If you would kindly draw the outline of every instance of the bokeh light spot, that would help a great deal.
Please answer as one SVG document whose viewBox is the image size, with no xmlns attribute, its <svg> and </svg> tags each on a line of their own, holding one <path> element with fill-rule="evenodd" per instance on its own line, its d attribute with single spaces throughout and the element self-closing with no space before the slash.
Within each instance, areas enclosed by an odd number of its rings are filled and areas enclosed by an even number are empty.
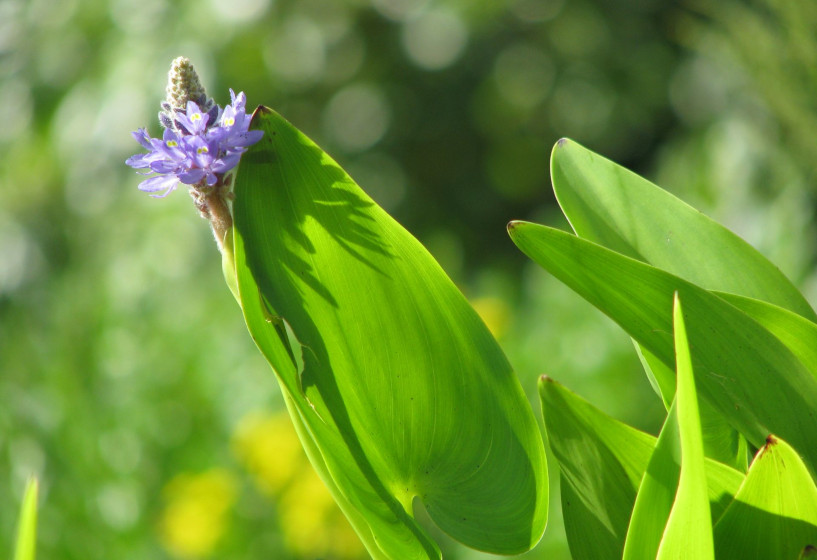
<svg viewBox="0 0 817 560">
<path fill-rule="evenodd" d="M 103 485 L 97 495 L 97 504 L 103 520 L 114 529 L 125 530 L 133 526 L 137 521 L 141 512 L 141 507 L 138 489 L 131 484 L 119 483 Z"/>
<path fill-rule="evenodd" d="M 271 34 L 271 38 L 264 52 L 264 59 L 267 66 L 279 79 L 294 85 L 307 85 L 319 79 L 325 67 L 326 49 L 324 38 L 318 25 L 311 20 L 302 16 L 293 16 L 276 33 Z"/>
<path fill-rule="evenodd" d="M 440 70 L 452 64 L 460 57 L 464 50 L 468 39 L 468 31 L 461 19 L 455 14 L 447 10 L 439 9 L 426 12 L 417 17 L 405 23 L 401 35 L 402 45 L 409 59 L 420 68 L 427 70 Z"/>
<path fill-rule="evenodd" d="M 421 11 L 427 3 L 428 0 L 372 0 L 370 4 L 383 16 L 394 21 L 404 21 L 413 17 Z"/>
<path fill-rule="evenodd" d="M 29 85 L 21 79 L 7 79 L 0 83 L 0 124 L 0 142 L 5 142 L 17 138 L 29 127 L 32 120 L 33 106 Z"/>
<path fill-rule="evenodd" d="M 272 4 L 272 0 L 210 0 L 210 7 L 220 19 L 232 23 L 247 23 L 261 17 L 265 14 Z"/>
<path fill-rule="evenodd" d="M 387 131 L 391 118 L 391 109 L 381 90 L 374 86 L 366 84 L 353 84 L 341 90 L 331 98 L 323 113 L 323 123 L 326 134 L 343 149 L 349 152 L 363 151 L 379 142 Z"/>
<path fill-rule="evenodd" d="M 11 292 L 20 286 L 27 277 L 31 276 L 32 257 L 36 254 L 35 247 L 23 228 L 14 221 L 0 213 L 0 295 Z"/>
<path fill-rule="evenodd" d="M 525 22 L 538 23 L 548 21 L 556 17 L 560 12 L 564 5 L 564 0 L 517 0 L 510 5 L 510 10 L 516 17 Z"/>
<path fill-rule="evenodd" d="M 540 49 L 528 44 L 516 44 L 505 49 L 496 58 L 493 69 L 493 75 L 498 91 L 506 101 L 523 109 L 533 108 L 546 98 L 552 86 L 554 79 L 555 68 L 549 57 Z"/>
</svg>

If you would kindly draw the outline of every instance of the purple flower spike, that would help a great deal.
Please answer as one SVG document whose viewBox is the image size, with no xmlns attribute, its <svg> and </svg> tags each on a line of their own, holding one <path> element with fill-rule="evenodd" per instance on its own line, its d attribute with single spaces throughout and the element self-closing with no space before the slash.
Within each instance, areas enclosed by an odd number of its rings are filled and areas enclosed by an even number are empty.
<svg viewBox="0 0 817 560">
<path fill-rule="evenodd" d="M 263 131 L 249 131 L 250 117 L 245 111 L 246 97 L 242 91 L 237 95 L 230 89 L 231 104 L 223 109 L 202 98 L 209 109 L 205 112 L 198 103 L 188 100 L 184 112 L 180 108 L 172 109 L 168 103 L 163 104 L 165 129 L 162 139 L 151 138 L 143 127 L 132 133 L 134 138 L 149 153 L 137 154 L 127 159 L 125 163 L 144 174 L 157 174 L 140 183 L 138 188 L 157 197 L 167 196 L 181 183 L 189 185 L 196 190 L 215 186 L 223 175 L 237 166 L 241 154 L 251 145 L 259 141 L 263 135 Z"/>
</svg>

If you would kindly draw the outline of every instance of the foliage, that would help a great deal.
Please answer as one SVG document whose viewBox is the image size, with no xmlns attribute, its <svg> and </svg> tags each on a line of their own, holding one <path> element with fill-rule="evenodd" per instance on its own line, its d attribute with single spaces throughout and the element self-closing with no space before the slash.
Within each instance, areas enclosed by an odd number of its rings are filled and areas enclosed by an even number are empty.
<svg viewBox="0 0 817 560">
<path fill-rule="evenodd" d="M 577 235 L 525 222 L 510 222 L 508 233 L 521 250 L 614 320 L 635 340 L 658 395 L 670 406 L 660 438 L 654 441 L 609 420 L 543 378 L 540 385 L 547 434 L 562 471 L 562 496 L 568 538 L 574 558 L 714 558 L 716 545 L 722 558 L 765 557 L 806 553 L 817 538 L 815 486 L 811 474 L 817 465 L 817 377 L 811 352 L 814 310 L 779 270 L 738 237 L 643 179 L 569 141 L 561 140 L 554 149 L 552 168 L 557 197 Z M 540 500 L 548 488 L 534 475 L 546 473 L 535 429 L 519 412 L 521 394 L 486 330 L 417 242 L 378 208 L 328 156 L 275 112 L 260 106 L 251 127 L 264 131 L 264 140 L 248 152 L 235 181 L 233 252 L 223 252 L 225 276 L 244 312 L 250 332 L 275 371 L 299 435 L 312 463 L 374 558 L 438 558 L 440 549 L 414 521 L 412 502 L 418 496 L 439 528 L 470 547 L 502 553 L 522 551 L 536 544 L 545 519 Z M 752 543 L 740 535 L 745 523 L 772 524 L 773 538 Z M 726 464 L 743 467 L 744 440 L 762 449 L 745 478 Z M 788 468 L 765 467 L 778 448 L 788 455 Z M 734 430 L 735 449 L 720 450 L 724 430 Z M 707 404 L 707 425 L 702 422 L 698 399 Z M 780 434 L 802 451 L 798 453 L 771 433 Z M 781 500 L 780 490 L 798 497 Z M 797 338 L 786 325 L 800 326 Z"/>
<path fill-rule="evenodd" d="M 579 404 L 553 398 L 550 381 L 541 386 L 547 433 L 562 469 L 566 529 L 574 558 L 641 558 L 713 558 L 717 548 L 718 558 L 795 558 L 817 543 L 817 526 L 811 518 L 817 505 L 814 487 L 817 402 L 817 371 L 808 348 L 816 342 L 809 327 L 802 331 L 797 326 L 813 325 L 814 311 L 779 271 L 741 240 L 654 185 L 565 139 L 555 146 L 552 163 L 554 185 L 558 199 L 577 235 L 529 223 L 513 222 L 508 226 L 512 239 L 525 253 L 620 324 L 646 355 L 664 362 L 660 380 L 647 358 L 644 365 L 663 401 L 671 403 L 664 427 L 645 466 L 645 448 L 636 453 L 621 444 L 622 435 L 633 445 L 638 439 L 621 428 L 601 429 L 576 422 L 548 422 Z M 729 474 L 727 487 L 714 482 L 702 459 L 708 436 L 714 431 L 717 443 L 724 424 L 761 449 L 738 490 L 740 474 Z M 700 396 L 720 422 L 703 429 L 697 401 Z M 608 478 L 607 483 L 586 484 L 603 473 L 624 473 L 623 464 L 629 464 L 629 477 Z M 677 366 L 676 389 L 666 375 L 673 360 L 673 346 Z M 788 456 L 788 467 L 769 467 L 783 464 L 767 457 Z M 711 458 L 724 456 L 714 444 L 707 449 Z M 771 433 L 778 433 L 795 443 L 795 450 Z M 593 529 L 607 539 L 589 539 Z M 798 316 L 770 302 L 786 306 L 802 314 Z M 567 453 L 584 448 L 584 454 Z M 578 409 L 593 410 L 583 403 Z"/>
<path fill-rule="evenodd" d="M 273 106 L 332 153 L 363 189 L 425 245 L 472 303 L 501 345 L 532 402 L 538 376 L 546 371 L 611 416 L 655 435 L 675 393 L 672 367 L 639 347 L 664 392 L 655 399 L 626 334 L 589 304 L 512 248 L 501 227 L 511 216 L 564 228 L 549 190 L 547 150 L 560 135 L 568 135 L 678 193 L 747 240 L 773 261 L 814 301 L 813 144 L 813 11 L 808 2 L 605 2 L 600 0 L 390 1 L 251 0 L 236 2 L 97 0 L 6 0 L 0 4 L 0 149 L 0 395 L 0 551 L 15 548 L 18 501 L 32 472 L 41 480 L 39 556 L 86 560 L 178 557 L 163 528 L 178 522 L 179 503 L 197 504 L 206 524 L 221 527 L 220 538 L 193 543 L 205 558 L 359 557 L 360 544 L 314 552 L 291 543 L 349 542 L 350 529 L 300 453 L 282 453 L 279 467 L 292 476 L 274 491 L 246 460 L 284 446 L 287 437 L 280 425 L 242 432 L 251 418 L 278 415 L 285 406 L 261 356 L 254 350 L 234 302 L 220 283 L 210 235 L 190 217 L 189 202 L 178 192 L 160 204 L 142 197 L 122 162 L 134 150 L 127 132 L 152 121 L 167 61 L 181 53 L 196 60 L 212 93 L 236 87 Z M 717 293 L 772 332 L 809 369 L 811 321 L 755 299 Z M 549 528 L 531 558 L 567 558 L 556 484 L 552 484 Z M 740 470 L 742 441 L 732 427 L 720 421 L 717 437 L 703 444 Z M 449 541 L 418 511 L 417 517 L 448 558 L 484 558 Z M 199 500 L 189 493 L 214 474 L 233 492 L 227 501 Z M 305 516 L 294 495 L 299 487 L 325 516 L 320 528 L 294 525 Z M 705 427 L 720 417 L 703 398 L 699 403 Z M 561 476 L 551 461 L 552 483 Z"/>
</svg>

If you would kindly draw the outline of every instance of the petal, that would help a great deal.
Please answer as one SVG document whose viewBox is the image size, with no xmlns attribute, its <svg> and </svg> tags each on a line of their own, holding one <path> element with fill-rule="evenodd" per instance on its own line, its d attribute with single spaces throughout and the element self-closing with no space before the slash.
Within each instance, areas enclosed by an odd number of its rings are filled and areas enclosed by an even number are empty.
<svg viewBox="0 0 817 560">
<path fill-rule="evenodd" d="M 215 161 L 211 167 L 212 170 L 217 173 L 223 173 L 232 169 L 237 165 L 240 159 L 240 153 L 231 153 Z"/>
<path fill-rule="evenodd" d="M 161 160 L 150 163 L 150 169 L 155 172 L 163 174 L 174 173 L 180 170 L 180 166 L 177 162 L 165 160 Z"/>
<path fill-rule="evenodd" d="M 190 185 L 198 183 L 205 175 L 205 171 L 199 168 L 195 168 L 188 171 L 181 173 L 177 175 L 179 181 L 185 184 L 190 184 Z"/>
<path fill-rule="evenodd" d="M 179 179 L 174 175 L 158 175 L 141 182 L 138 186 L 138 189 L 147 192 L 154 192 L 166 189 L 169 191 L 174 189 Z"/>
<path fill-rule="evenodd" d="M 149 163 L 145 161 L 145 157 L 150 154 L 137 154 L 130 157 L 125 161 L 126 165 L 127 165 L 135 169 L 139 169 L 143 168 L 148 167 Z"/>
<path fill-rule="evenodd" d="M 138 130 L 131 133 L 135 140 L 140 143 L 143 147 L 147 149 L 151 149 L 150 139 L 151 139 L 144 128 L 139 128 Z"/>
</svg>

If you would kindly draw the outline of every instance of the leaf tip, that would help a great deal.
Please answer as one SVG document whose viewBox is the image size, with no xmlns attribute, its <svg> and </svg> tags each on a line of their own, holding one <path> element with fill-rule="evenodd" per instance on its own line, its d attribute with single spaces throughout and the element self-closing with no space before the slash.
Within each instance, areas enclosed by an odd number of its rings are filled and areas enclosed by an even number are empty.
<svg viewBox="0 0 817 560">
<path fill-rule="evenodd" d="M 259 105 L 255 110 L 252 115 L 253 119 L 256 115 L 265 114 L 272 114 L 273 112 L 271 109 L 263 105 Z"/>
<path fill-rule="evenodd" d="M 565 137 L 561 137 L 556 143 L 556 147 L 559 148 L 564 148 L 570 141 L 570 139 Z"/>
<path fill-rule="evenodd" d="M 772 434 L 769 434 L 766 438 L 766 447 L 770 447 L 775 445 L 778 443 L 778 439 Z"/>
<path fill-rule="evenodd" d="M 544 374 L 539 377 L 538 382 L 538 387 L 540 391 L 544 391 L 549 387 L 555 387 L 559 383 L 549 376 Z"/>
</svg>

